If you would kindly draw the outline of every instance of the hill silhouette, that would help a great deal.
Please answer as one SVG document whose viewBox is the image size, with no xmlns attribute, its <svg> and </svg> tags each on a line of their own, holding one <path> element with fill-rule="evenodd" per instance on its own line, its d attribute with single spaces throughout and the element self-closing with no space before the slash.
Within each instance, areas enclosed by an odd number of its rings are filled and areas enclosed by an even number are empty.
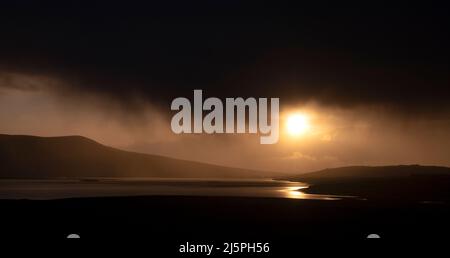
<svg viewBox="0 0 450 258">
<path fill-rule="evenodd" d="M 288 177 L 283 179 L 288 180 L 305 182 L 312 185 L 305 191 L 309 193 L 334 194 L 348 195 L 371 199 L 380 199 L 392 201 L 402 200 L 403 201 L 450 201 L 450 168 L 446 167 L 411 165 L 400 165 L 396 166 L 381 166 L 377 167 L 361 166 L 344 167 L 327 169 L 309 173 Z"/>
<path fill-rule="evenodd" d="M 396 166 L 353 166 L 334 168 L 330 168 L 289 177 L 288 180 L 298 181 L 302 181 L 310 183 L 320 183 L 338 181 L 338 182 L 369 179 L 382 179 L 404 178 L 414 176 L 450 176 L 450 168 L 446 167 L 413 165 L 398 165 Z"/>
<path fill-rule="evenodd" d="M 267 177 L 274 174 L 266 172 L 252 170 L 232 168 L 176 159 L 154 155 L 145 154 L 125 151 L 102 145 L 90 139 L 80 136 L 44 137 L 17 135 L 8 135 L 0 134 L 0 163 L 2 168 L 0 172 L 0 178 L 16 178 L 20 179 L 31 178 L 37 179 L 42 178 L 74 178 L 97 177 L 144 177 L 187 178 L 255 178 Z"/>
</svg>

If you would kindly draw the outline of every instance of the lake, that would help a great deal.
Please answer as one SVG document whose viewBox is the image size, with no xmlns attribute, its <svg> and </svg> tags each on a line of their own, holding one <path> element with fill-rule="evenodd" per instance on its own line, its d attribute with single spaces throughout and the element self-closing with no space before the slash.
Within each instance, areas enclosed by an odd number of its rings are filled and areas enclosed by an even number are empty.
<svg viewBox="0 0 450 258">
<path fill-rule="evenodd" d="M 66 179 L 44 180 L 18 180 L 6 179 L 0 180 L 0 199 L 28 199 L 41 200 L 84 197 L 130 196 L 227 196 L 281 198 L 325 200 L 340 200 L 346 196 L 311 194 L 304 193 L 302 190 L 309 188 L 307 183 L 284 181 L 268 179 L 243 180 L 215 179 L 189 179 L 135 178 L 131 179 L 117 178 L 90 178 L 88 179 Z"/>
</svg>

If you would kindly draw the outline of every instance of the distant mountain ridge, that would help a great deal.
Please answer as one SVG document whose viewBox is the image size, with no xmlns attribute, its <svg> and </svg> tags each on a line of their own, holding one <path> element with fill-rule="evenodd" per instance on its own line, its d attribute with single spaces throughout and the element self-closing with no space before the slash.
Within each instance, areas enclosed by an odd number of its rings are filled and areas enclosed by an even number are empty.
<svg viewBox="0 0 450 258">
<path fill-rule="evenodd" d="M 450 176 L 450 168 L 448 167 L 414 165 L 398 165 L 394 166 L 353 166 L 334 168 L 330 168 L 308 173 L 291 176 L 283 178 L 294 181 L 302 181 L 310 183 L 315 183 L 329 181 L 339 181 L 373 179 L 403 178 L 413 176 Z"/>
<path fill-rule="evenodd" d="M 124 151 L 100 144 L 88 138 L 79 136 L 43 137 L 20 135 L 10 135 L 0 134 L 0 178 L 38 179 L 43 178 L 74 178 L 97 177 L 142 177 L 193 178 L 255 178 L 270 177 L 274 175 L 269 172 L 225 167 L 190 161 L 181 160 L 160 156 Z"/>
<path fill-rule="evenodd" d="M 125 151 L 103 145 L 86 137 L 78 136 L 44 137 L 21 135 L 10 135 L 0 134 L 0 178 L 38 179 L 45 178 L 75 178 L 98 177 L 147 177 L 186 178 L 257 178 L 280 177 L 279 174 L 263 171 L 233 168 L 177 159 L 154 155 Z M 401 165 L 397 166 L 354 166 L 335 168 L 330 168 L 308 173 L 280 178 L 286 180 L 314 183 L 361 180 L 381 178 L 400 178 L 421 175 L 425 176 L 434 175 L 450 175 L 450 168 L 446 167 L 411 165 Z"/>
</svg>

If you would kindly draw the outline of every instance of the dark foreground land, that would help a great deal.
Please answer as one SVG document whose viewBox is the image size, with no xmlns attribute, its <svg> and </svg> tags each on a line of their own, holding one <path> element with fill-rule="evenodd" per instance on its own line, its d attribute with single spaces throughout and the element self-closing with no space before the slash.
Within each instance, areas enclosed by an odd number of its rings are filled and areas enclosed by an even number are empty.
<svg viewBox="0 0 450 258">
<path fill-rule="evenodd" d="M 1 222 L 2 236 L 11 239 L 46 239 L 53 240 L 64 239 L 70 233 L 79 233 L 83 240 L 126 241 L 135 240 L 145 242 L 149 251 L 168 254 L 177 254 L 180 245 L 188 242 L 198 244 L 212 244 L 223 247 L 223 242 L 270 242 L 271 254 L 297 252 L 301 249 L 309 248 L 304 241 L 321 240 L 325 243 L 344 240 L 355 241 L 367 241 L 366 236 L 371 233 L 379 234 L 383 239 L 397 240 L 442 240 L 450 230 L 450 206 L 446 203 L 390 202 L 355 200 L 324 201 L 264 198 L 217 197 L 111 197 L 107 198 L 86 198 L 38 201 L 22 200 L 0 200 L 2 209 Z"/>
</svg>

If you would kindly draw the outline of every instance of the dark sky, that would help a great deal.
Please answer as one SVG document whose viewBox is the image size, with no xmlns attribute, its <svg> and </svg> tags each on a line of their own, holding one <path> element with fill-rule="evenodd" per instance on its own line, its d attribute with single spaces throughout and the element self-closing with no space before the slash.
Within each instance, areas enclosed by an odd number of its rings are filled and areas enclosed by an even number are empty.
<svg viewBox="0 0 450 258">
<path fill-rule="evenodd" d="M 449 72 L 450 52 L 449 23 L 449 7 L 427 1 L 420 6 L 407 3 L 400 5 L 373 3 L 328 4 L 322 1 L 318 4 L 304 3 L 290 4 L 277 1 L 272 3 L 233 1 L 149 1 L 136 4 L 130 1 L 19 1 L 0 4 L 0 68 L 5 71 L 33 73 L 55 76 L 72 84 L 76 91 L 103 93 L 124 101 L 136 94 L 166 107 L 175 96 L 190 96 L 192 89 L 204 89 L 206 96 L 250 96 L 281 97 L 283 103 L 314 99 L 324 105 L 352 106 L 373 104 L 392 107 L 402 112 L 420 111 L 433 113 L 450 110 Z"/>
<path fill-rule="evenodd" d="M 0 133 L 49 136 L 82 135 L 106 145 L 128 150 L 235 167 L 296 172 L 351 165 L 383 165 L 416 164 L 450 166 L 448 155 L 450 151 L 450 62 L 450 7 L 428 1 L 420 5 L 361 1 L 352 3 L 313 1 L 284 2 L 215 0 L 205 1 L 102 1 L 37 1 L 18 0 L 0 2 Z M 280 97 L 280 141 L 272 146 L 260 145 L 258 135 L 187 134 L 177 135 L 170 130 L 170 103 L 176 97 L 192 97 L 194 89 L 203 89 L 205 97 Z M 287 132 L 288 117 L 299 112 L 307 117 L 310 130 L 295 138 Z"/>
</svg>

